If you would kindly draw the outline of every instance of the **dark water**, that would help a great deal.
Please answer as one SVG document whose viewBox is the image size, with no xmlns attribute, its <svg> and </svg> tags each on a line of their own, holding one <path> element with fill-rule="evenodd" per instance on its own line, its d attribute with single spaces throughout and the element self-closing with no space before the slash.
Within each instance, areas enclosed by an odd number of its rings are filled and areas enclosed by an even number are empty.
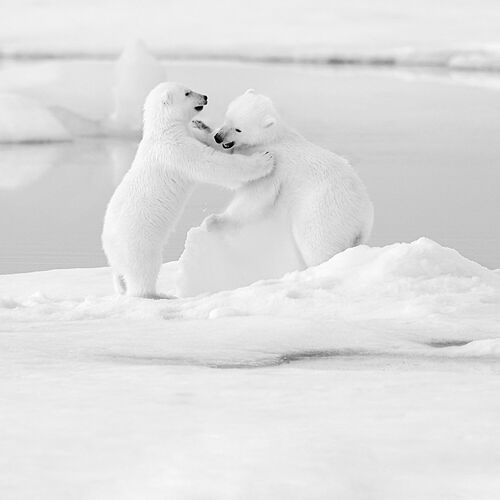
<svg viewBox="0 0 500 500">
<path fill-rule="evenodd" d="M 404 81 L 384 72 L 324 69 L 290 66 L 194 63 L 167 63 L 169 78 L 182 81 L 209 94 L 212 101 L 208 110 L 215 123 L 219 121 L 229 100 L 251 86 L 272 96 L 287 121 L 309 138 L 349 158 L 367 185 L 375 204 L 376 218 L 371 244 L 380 245 L 427 236 L 491 268 L 500 268 L 500 140 L 500 93 L 495 91 L 422 81 Z M 59 268 L 103 266 L 105 261 L 100 245 L 101 225 L 106 203 L 130 164 L 136 149 L 135 141 L 101 138 L 81 138 L 72 143 L 27 145 L 0 145 L 0 274 Z M 182 251 L 186 231 L 210 213 L 223 207 L 230 195 L 219 189 L 202 187 L 195 194 L 165 252 L 165 261 L 176 259 Z"/>
</svg>

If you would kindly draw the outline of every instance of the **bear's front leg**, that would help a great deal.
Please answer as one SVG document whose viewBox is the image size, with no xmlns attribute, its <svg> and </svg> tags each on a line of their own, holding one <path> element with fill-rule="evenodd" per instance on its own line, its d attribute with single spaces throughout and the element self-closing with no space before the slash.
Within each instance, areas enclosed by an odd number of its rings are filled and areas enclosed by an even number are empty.
<svg viewBox="0 0 500 500">
<path fill-rule="evenodd" d="M 201 120 L 191 120 L 191 127 L 194 137 L 199 141 L 206 145 L 213 147 L 217 146 L 213 138 L 213 133 L 212 129 Z"/>
<path fill-rule="evenodd" d="M 212 129 L 202 121 L 200 120 L 192 120 L 192 124 L 193 128 L 200 130 L 205 131 L 205 133 L 212 133 Z"/>
</svg>

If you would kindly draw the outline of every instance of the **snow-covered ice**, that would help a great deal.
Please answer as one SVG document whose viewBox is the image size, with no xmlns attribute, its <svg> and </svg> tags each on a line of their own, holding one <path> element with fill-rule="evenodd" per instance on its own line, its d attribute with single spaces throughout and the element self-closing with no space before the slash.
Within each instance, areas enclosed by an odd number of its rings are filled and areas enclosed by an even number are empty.
<svg viewBox="0 0 500 500">
<path fill-rule="evenodd" d="M 410 244 L 396 244 L 381 248 L 358 247 L 342 253 L 321 266 L 236 290 L 186 299 L 158 301 L 112 297 L 109 269 L 78 269 L 0 276 L 0 444 L 0 487 L 3 499 L 35 498 L 104 498 L 109 499 L 164 498 L 258 498 L 491 499 L 498 492 L 500 388 L 500 273 L 491 271 L 424 237 Z M 173 262 L 164 266 L 160 288 L 174 289 L 179 270 Z"/>
<path fill-rule="evenodd" d="M 128 325 L 129 320 L 164 322 L 167 329 L 170 320 L 216 320 L 226 317 L 239 317 L 243 329 L 246 320 L 260 320 L 264 323 L 288 319 L 308 321 L 320 329 L 325 323 L 358 325 L 347 329 L 348 333 L 323 336 L 312 332 L 300 339 L 297 348 L 267 332 L 267 345 L 275 349 L 277 357 L 297 351 L 320 352 L 347 348 L 367 352 L 400 352 L 431 353 L 433 343 L 464 342 L 469 346 L 463 351 L 469 352 L 471 342 L 488 339 L 492 342 L 491 355 L 498 351 L 500 316 L 500 274 L 463 257 L 455 250 L 443 247 L 428 239 L 422 238 L 410 244 L 399 243 L 380 248 L 363 246 L 349 249 L 317 267 L 286 274 L 283 278 L 260 281 L 247 287 L 172 301 L 152 301 L 112 296 L 109 269 L 67 270 L 28 274 L 0 276 L 0 318 L 5 326 L 64 321 L 77 326 L 79 322 L 119 320 Z M 164 292 L 175 293 L 183 271 L 176 263 L 165 264 L 159 288 Z M 206 337 L 202 330 L 199 334 L 205 338 L 200 360 L 211 353 L 217 358 L 217 339 L 211 338 L 212 347 L 206 352 Z M 197 341 L 186 355 L 191 358 L 200 347 Z M 245 353 L 249 347 L 240 341 L 234 347 Z M 386 330 L 382 335 L 376 326 L 379 323 Z M 258 353 L 251 362 L 259 363 Z"/>
</svg>

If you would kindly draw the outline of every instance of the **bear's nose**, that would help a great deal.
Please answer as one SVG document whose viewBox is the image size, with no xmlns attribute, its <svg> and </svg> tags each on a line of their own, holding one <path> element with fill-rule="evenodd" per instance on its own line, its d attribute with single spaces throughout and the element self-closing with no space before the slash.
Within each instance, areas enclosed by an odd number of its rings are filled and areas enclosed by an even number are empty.
<svg viewBox="0 0 500 500">
<path fill-rule="evenodd" d="M 215 133 L 214 139 L 217 144 L 220 144 L 223 140 L 224 139 L 223 134 L 220 130 L 216 135 Z"/>
<path fill-rule="evenodd" d="M 208 96 L 204 95 L 203 94 L 204 103 L 207 104 L 208 102 Z"/>
</svg>

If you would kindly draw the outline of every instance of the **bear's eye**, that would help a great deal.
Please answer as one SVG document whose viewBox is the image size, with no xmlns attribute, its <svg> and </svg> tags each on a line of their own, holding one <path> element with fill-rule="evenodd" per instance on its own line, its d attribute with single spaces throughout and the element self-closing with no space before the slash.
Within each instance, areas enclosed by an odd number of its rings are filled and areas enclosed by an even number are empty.
<svg viewBox="0 0 500 500">
<path fill-rule="evenodd" d="M 185 94 L 186 97 L 190 95 L 191 93 L 191 91 L 186 91 Z"/>
<path fill-rule="evenodd" d="M 239 133 L 241 133 L 241 130 L 236 128 L 235 131 Z"/>
</svg>

